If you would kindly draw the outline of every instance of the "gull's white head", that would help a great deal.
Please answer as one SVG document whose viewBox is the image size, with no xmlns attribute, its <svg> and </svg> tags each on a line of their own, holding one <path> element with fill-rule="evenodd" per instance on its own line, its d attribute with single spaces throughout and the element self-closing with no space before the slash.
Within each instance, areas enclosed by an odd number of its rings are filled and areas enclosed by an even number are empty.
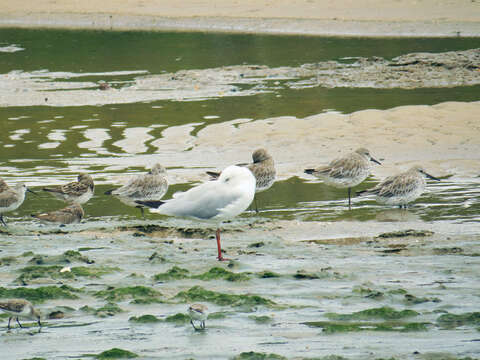
<svg viewBox="0 0 480 360">
<path fill-rule="evenodd" d="M 251 191 L 255 192 L 256 181 L 254 176 L 248 168 L 232 165 L 224 169 L 219 177 L 217 181 L 228 184 L 230 188 L 231 187 L 241 187 Z"/>
</svg>

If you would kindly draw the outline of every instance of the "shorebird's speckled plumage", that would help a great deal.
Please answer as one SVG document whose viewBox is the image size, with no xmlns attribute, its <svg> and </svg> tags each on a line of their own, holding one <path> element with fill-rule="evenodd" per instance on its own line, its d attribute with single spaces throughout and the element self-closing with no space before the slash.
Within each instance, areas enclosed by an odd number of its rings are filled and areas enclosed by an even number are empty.
<svg viewBox="0 0 480 360">
<path fill-rule="evenodd" d="M 3 190 L 0 191 L 0 221 L 5 227 L 6 224 L 3 218 L 3 214 L 12 211 L 16 210 L 24 201 L 26 192 L 28 191 L 33 193 L 24 183 L 18 183 L 15 187 L 10 187 L 2 180 L 3 183 L 0 186 Z"/>
<path fill-rule="evenodd" d="M 363 182 L 369 176 L 372 165 L 371 162 L 374 162 L 380 164 L 380 162 L 373 158 L 368 150 L 364 148 L 360 148 L 355 151 L 343 157 L 333 160 L 327 166 L 323 166 L 313 169 L 306 169 L 305 173 L 311 174 L 323 180 L 326 184 L 340 188 L 348 188 L 349 204 L 349 208 L 351 205 L 351 201 L 350 194 L 351 188 Z"/>
<path fill-rule="evenodd" d="M 0 301 L 0 310 L 1 310 L 10 315 L 8 325 L 8 329 L 10 329 L 10 323 L 12 318 L 16 318 L 16 320 L 20 327 L 22 327 L 19 321 L 19 318 L 23 318 L 35 320 L 37 321 L 39 326 L 41 326 L 40 319 L 41 314 L 38 310 L 34 308 L 32 304 L 28 301 L 24 299 L 11 299 L 4 301 Z"/>
<path fill-rule="evenodd" d="M 79 223 L 83 219 L 84 215 L 84 211 L 81 205 L 76 203 L 74 203 L 62 209 L 45 213 L 37 214 L 32 216 L 40 220 L 48 222 L 53 222 L 62 224 L 66 224 Z"/>
<path fill-rule="evenodd" d="M 55 197 L 68 203 L 74 203 L 83 204 L 87 202 L 93 195 L 94 191 L 94 182 L 91 176 L 85 173 L 80 173 L 77 178 L 77 181 L 62 185 L 43 188 L 43 190 L 52 193 Z"/>
<path fill-rule="evenodd" d="M 425 172 L 423 168 L 419 166 L 414 166 L 407 171 L 393 176 L 388 177 L 378 185 L 371 189 L 357 193 L 360 195 L 369 195 L 371 194 L 376 196 L 376 201 L 382 204 L 389 205 L 397 205 L 401 207 L 415 200 L 424 192 L 426 185 L 425 177 L 427 177 L 438 181 L 440 180 Z"/>
<path fill-rule="evenodd" d="M 189 306 L 188 311 L 191 320 L 190 322 L 195 330 L 204 330 L 205 328 L 205 320 L 207 319 L 207 315 L 208 307 L 202 304 L 200 304 L 196 303 Z M 194 321 L 200 321 L 200 328 L 197 328 L 194 323 Z"/>
<path fill-rule="evenodd" d="M 138 201 L 160 201 L 168 189 L 168 182 L 165 168 L 161 165 L 157 163 L 153 167 L 147 174 L 139 175 L 133 178 L 126 184 L 118 189 L 105 192 L 107 195 L 111 194 L 115 196 L 124 203 L 129 206 L 140 207 L 143 216 L 143 206 L 135 202 Z"/>
</svg>

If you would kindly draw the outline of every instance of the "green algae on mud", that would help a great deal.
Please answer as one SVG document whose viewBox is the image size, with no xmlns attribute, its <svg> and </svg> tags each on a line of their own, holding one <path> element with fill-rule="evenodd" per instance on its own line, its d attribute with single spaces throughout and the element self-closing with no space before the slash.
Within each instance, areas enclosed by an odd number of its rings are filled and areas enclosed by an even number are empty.
<svg viewBox="0 0 480 360">
<path fill-rule="evenodd" d="M 47 286 L 35 288 L 31 288 L 21 287 L 9 289 L 0 286 L 0 298 L 22 298 L 26 299 L 35 303 L 41 303 L 48 300 L 59 299 L 78 299 L 78 297 L 75 293 L 81 292 L 79 290 L 71 287 L 67 285 L 58 286 Z"/>
<path fill-rule="evenodd" d="M 248 295 L 250 294 L 240 295 L 228 294 L 207 290 L 199 286 L 194 286 L 188 290 L 179 292 L 175 297 L 186 302 L 204 301 L 214 303 L 221 306 L 229 305 L 232 306 L 274 306 L 277 304 L 271 300 L 265 298 L 257 295 Z"/>
<path fill-rule="evenodd" d="M 72 280 L 78 277 L 98 278 L 104 275 L 120 270 L 119 268 L 108 267 L 104 266 L 90 267 L 85 267 L 81 266 L 77 267 L 73 267 L 63 272 L 64 267 L 60 265 L 32 265 L 20 269 L 21 275 L 14 281 L 23 284 L 28 284 L 40 279 L 46 279 L 55 280 L 60 279 L 65 280 L 69 279 Z"/>
<path fill-rule="evenodd" d="M 383 233 L 377 236 L 377 238 L 394 238 L 413 237 L 422 237 L 431 236 L 435 233 L 434 232 L 427 230 L 421 230 L 410 229 L 406 230 L 403 230 L 391 232 Z"/>
<path fill-rule="evenodd" d="M 256 322 L 256 323 L 263 324 L 271 323 L 274 320 L 269 316 L 265 315 L 259 316 L 252 315 L 248 317 L 248 318 Z"/>
<path fill-rule="evenodd" d="M 370 320 L 374 319 L 395 320 L 418 316 L 420 314 L 417 312 L 409 309 L 398 311 L 389 307 L 382 307 L 380 308 L 376 308 L 368 309 L 356 312 L 350 314 L 346 314 L 326 313 L 325 316 L 330 319 L 333 320 L 347 321 L 350 320 Z"/>
<path fill-rule="evenodd" d="M 164 321 L 167 322 L 179 324 L 182 324 L 190 322 L 190 317 L 187 315 L 183 313 L 179 313 L 166 317 Z"/>
<path fill-rule="evenodd" d="M 149 314 L 146 314 L 138 317 L 130 317 L 129 320 L 130 322 L 141 323 L 155 323 L 160 322 L 162 321 L 153 315 Z"/>
<path fill-rule="evenodd" d="M 60 255 L 42 255 L 40 254 L 36 255 L 30 252 L 26 256 L 33 256 L 28 262 L 32 264 L 39 265 L 51 265 L 66 264 L 70 264 L 74 262 L 78 262 L 90 264 L 94 264 L 94 261 L 83 255 L 79 252 L 74 250 L 69 250 Z"/>
<path fill-rule="evenodd" d="M 453 314 L 449 313 L 441 315 L 437 320 L 437 324 L 442 328 L 447 329 L 452 329 L 458 327 L 467 325 L 474 326 L 480 326 L 480 312 L 470 312 L 472 313 L 457 314 Z"/>
<path fill-rule="evenodd" d="M 105 290 L 98 291 L 94 295 L 95 297 L 99 297 L 111 302 L 120 301 L 124 300 L 128 298 L 133 299 L 136 303 L 163 302 L 158 298 L 162 297 L 162 294 L 156 290 L 148 287 L 142 286 L 133 286 L 129 287 L 121 287 L 117 288 L 111 287 Z"/>
<path fill-rule="evenodd" d="M 332 321 L 313 321 L 311 322 L 303 322 L 302 324 L 312 327 L 317 327 L 322 328 L 325 333 L 351 332 L 370 331 L 400 332 L 407 332 L 428 331 L 427 327 L 431 323 L 423 322 L 417 322 L 407 323 L 395 321 L 388 321 L 379 323 L 377 322 L 354 322 Z"/>
<path fill-rule="evenodd" d="M 111 303 L 110 302 L 101 307 L 96 309 L 89 306 L 84 306 L 79 310 L 86 312 L 86 313 L 90 313 L 101 318 L 110 317 L 115 315 L 116 314 L 124 312 L 124 310 L 120 308 L 117 304 Z"/>
<path fill-rule="evenodd" d="M 127 359 L 134 358 L 138 357 L 138 355 L 132 352 L 125 350 L 117 348 L 113 348 L 109 350 L 107 350 L 97 355 L 92 355 L 97 359 L 101 360 L 116 359 Z"/>
<path fill-rule="evenodd" d="M 261 353 L 250 351 L 252 352 L 243 352 L 240 354 L 232 358 L 232 360 L 287 360 L 287 358 L 276 354 L 270 353 Z"/>
<path fill-rule="evenodd" d="M 175 280 L 189 278 L 189 270 L 175 266 L 174 266 L 168 270 L 164 273 L 160 273 L 153 276 L 154 281 L 162 281 Z"/>
<path fill-rule="evenodd" d="M 205 273 L 193 276 L 191 278 L 196 279 L 205 280 L 203 281 L 222 279 L 228 281 L 234 282 L 239 281 L 239 282 L 248 280 L 251 278 L 245 273 L 235 273 L 224 269 L 220 267 L 213 267 Z"/>
</svg>

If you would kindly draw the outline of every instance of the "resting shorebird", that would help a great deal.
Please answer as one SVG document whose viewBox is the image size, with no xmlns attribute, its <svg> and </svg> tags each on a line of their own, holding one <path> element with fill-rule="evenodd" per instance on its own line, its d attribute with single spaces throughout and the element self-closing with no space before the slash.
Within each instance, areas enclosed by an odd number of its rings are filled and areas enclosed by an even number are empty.
<svg viewBox="0 0 480 360">
<path fill-rule="evenodd" d="M 204 330 L 205 328 L 205 321 L 207 318 L 207 310 L 208 310 L 207 306 L 206 306 L 202 304 L 193 304 L 189 306 L 188 311 L 190 318 L 190 322 L 195 330 Z M 194 321 L 200 321 L 200 327 L 198 328 L 195 326 Z"/>
<path fill-rule="evenodd" d="M 256 188 L 255 192 L 258 193 L 266 190 L 270 188 L 273 184 L 275 182 L 276 172 L 273 159 L 269 153 L 264 149 L 258 149 L 253 152 L 252 157 L 253 163 L 247 164 L 239 164 L 236 166 L 245 166 L 252 172 L 255 177 L 256 181 Z M 220 172 L 206 171 L 209 175 L 216 179 L 220 176 Z M 258 214 L 257 197 L 256 195 L 254 199 L 255 205 L 255 209 Z"/>
<path fill-rule="evenodd" d="M 52 193 L 55 197 L 68 203 L 74 203 L 83 204 L 87 202 L 93 195 L 94 191 L 94 184 L 93 180 L 91 176 L 85 173 L 79 174 L 76 182 L 72 182 L 67 184 L 43 188 L 43 190 Z"/>
<path fill-rule="evenodd" d="M 376 201 L 382 204 L 389 205 L 398 205 L 400 208 L 405 207 L 406 209 L 407 204 L 415 200 L 424 192 L 426 185 L 425 177 L 438 181 L 441 180 L 425 172 L 425 170 L 420 166 L 413 166 L 407 171 L 387 178 L 376 186 L 374 188 L 358 192 L 357 195 L 376 195 Z"/>
<path fill-rule="evenodd" d="M 11 328 L 10 324 L 12 319 L 15 318 L 19 326 L 23 327 L 19 321 L 19 317 L 29 319 L 36 320 L 40 328 L 41 326 L 40 317 L 41 315 L 39 311 L 33 307 L 33 305 L 28 301 L 24 299 L 11 299 L 4 301 L 0 301 L 0 310 L 2 310 L 6 313 L 10 315 L 8 323 L 8 329 Z"/>
<path fill-rule="evenodd" d="M 328 185 L 340 188 L 348 188 L 349 209 L 351 209 L 351 188 L 359 184 L 365 180 L 370 173 L 371 167 L 371 161 L 381 165 L 381 163 L 372 157 L 367 149 L 363 148 L 360 148 L 355 151 L 341 158 L 336 159 L 330 162 L 329 165 L 320 167 L 313 169 L 305 169 L 305 173 L 313 175 L 323 180 Z"/>
<path fill-rule="evenodd" d="M 173 216 L 207 220 L 214 222 L 219 226 L 221 221 L 235 217 L 248 208 L 254 198 L 255 190 L 255 179 L 251 171 L 246 168 L 232 165 L 223 170 L 218 179 L 213 181 L 208 181 L 185 192 L 181 193 L 176 193 L 172 199 L 165 201 L 137 201 L 138 204 L 145 205 L 154 208 L 152 212 Z M 218 227 L 216 233 L 217 248 L 219 261 L 228 260 L 222 257 L 220 239 L 220 228 Z"/>
<path fill-rule="evenodd" d="M 0 222 L 5 226 L 7 226 L 3 218 L 3 214 L 17 209 L 24 201 L 26 192 L 36 193 L 29 189 L 27 187 L 25 184 L 21 183 L 16 184 L 14 187 L 9 187 L 4 181 L 0 179 Z"/>
<path fill-rule="evenodd" d="M 56 223 L 65 224 L 80 223 L 84 216 L 84 211 L 81 205 L 77 203 L 74 203 L 62 209 L 45 213 L 37 214 L 32 214 L 32 217 L 42 221 L 48 222 L 52 222 Z"/>
<path fill-rule="evenodd" d="M 159 201 L 165 194 L 168 188 L 168 184 L 165 167 L 157 163 L 153 167 L 147 174 L 137 176 L 131 179 L 126 185 L 114 190 L 109 190 L 104 193 L 107 195 L 113 195 L 115 196 L 126 205 L 137 207 L 141 210 L 142 217 L 144 217 L 144 206 L 135 202 L 138 201 Z"/>
</svg>

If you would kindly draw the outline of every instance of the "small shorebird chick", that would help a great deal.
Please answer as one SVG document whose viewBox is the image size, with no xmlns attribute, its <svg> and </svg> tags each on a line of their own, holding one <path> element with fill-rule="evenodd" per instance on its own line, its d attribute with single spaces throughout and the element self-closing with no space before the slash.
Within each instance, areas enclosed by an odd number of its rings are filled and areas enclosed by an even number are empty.
<svg viewBox="0 0 480 360">
<path fill-rule="evenodd" d="M 305 169 L 305 173 L 313 175 L 323 180 L 327 184 L 339 188 L 348 188 L 348 197 L 349 209 L 351 209 L 351 188 L 359 184 L 365 180 L 370 173 L 371 167 L 371 162 L 373 162 L 381 165 L 381 163 L 372 157 L 367 149 L 363 148 L 360 148 L 355 151 L 343 157 L 333 160 L 327 166 L 323 166 L 313 169 Z"/>
<path fill-rule="evenodd" d="M 208 309 L 206 305 L 196 303 L 189 306 L 188 311 L 189 315 L 191 319 L 190 322 L 195 330 L 204 330 L 205 328 L 205 321 L 207 318 L 207 313 Z M 195 326 L 194 321 L 200 321 L 200 327 L 198 328 Z"/>
<path fill-rule="evenodd" d="M 253 200 L 255 192 L 256 181 L 251 171 L 246 168 L 232 165 L 223 170 L 218 179 L 213 181 L 209 181 L 192 188 L 185 192 L 175 194 L 172 199 L 165 201 L 136 201 L 139 204 L 154 208 L 149 211 L 165 215 L 190 218 L 209 221 L 217 224 L 216 238 L 218 255 L 217 260 L 222 261 L 227 260 L 222 255 L 220 240 L 220 223 L 224 220 L 233 218 L 246 210 Z"/>
<path fill-rule="evenodd" d="M 239 164 L 236 166 L 246 166 L 253 174 L 256 180 L 256 188 L 255 193 L 263 192 L 271 187 L 275 181 L 276 176 L 276 172 L 273 159 L 269 153 L 265 149 L 261 148 L 254 151 L 252 155 L 253 163 L 247 164 Z M 208 174 L 215 179 L 220 176 L 220 172 L 207 171 L 207 175 Z M 255 209 L 258 214 L 257 197 L 259 196 L 255 196 L 254 200 L 255 204 Z"/>
<path fill-rule="evenodd" d="M 29 189 L 27 187 L 24 183 L 18 183 L 13 187 L 9 187 L 4 181 L 0 179 L 0 222 L 5 226 L 7 226 L 6 222 L 4 221 L 3 214 L 15 210 L 24 202 L 26 191 L 36 194 L 36 193 Z"/>
<path fill-rule="evenodd" d="M 104 193 L 107 195 L 113 195 L 115 196 L 126 205 L 136 207 L 140 209 L 143 219 L 144 217 L 144 206 L 135 202 L 138 201 L 160 201 L 167 191 L 168 187 L 168 182 L 165 168 L 161 165 L 157 163 L 153 167 L 147 174 L 139 175 L 131 179 L 126 185 L 114 190 L 109 190 Z"/>
<path fill-rule="evenodd" d="M 80 223 L 84 216 L 84 211 L 81 205 L 76 203 L 72 203 L 72 204 L 62 209 L 45 213 L 37 214 L 32 214 L 32 217 L 45 222 L 52 222 L 56 223 L 65 224 Z"/>
<path fill-rule="evenodd" d="M 40 319 L 41 315 L 39 311 L 33 307 L 33 305 L 28 301 L 24 299 L 10 299 L 5 301 L 0 301 L 0 310 L 2 310 L 6 313 L 10 315 L 8 323 L 8 329 L 11 328 L 10 324 L 12 319 L 15 318 L 19 326 L 23 328 L 19 321 L 19 317 L 29 319 L 36 320 L 40 328 L 41 326 Z"/>
<path fill-rule="evenodd" d="M 55 196 L 55 197 L 68 203 L 76 203 L 81 204 L 85 203 L 93 196 L 94 190 L 94 184 L 93 180 L 91 176 L 85 173 L 80 173 L 77 178 L 77 181 L 62 185 L 55 186 L 43 188 L 44 191 L 49 192 Z"/>
<path fill-rule="evenodd" d="M 413 166 L 408 171 L 392 176 L 388 177 L 383 181 L 371 189 L 357 192 L 357 195 L 369 195 L 371 194 L 376 196 L 376 201 L 382 204 L 389 205 L 397 205 L 401 208 L 406 208 L 407 204 L 415 200 L 424 192 L 426 185 L 425 177 L 429 178 L 433 180 L 439 181 L 441 180 L 429 174 L 420 166 Z"/>
</svg>

